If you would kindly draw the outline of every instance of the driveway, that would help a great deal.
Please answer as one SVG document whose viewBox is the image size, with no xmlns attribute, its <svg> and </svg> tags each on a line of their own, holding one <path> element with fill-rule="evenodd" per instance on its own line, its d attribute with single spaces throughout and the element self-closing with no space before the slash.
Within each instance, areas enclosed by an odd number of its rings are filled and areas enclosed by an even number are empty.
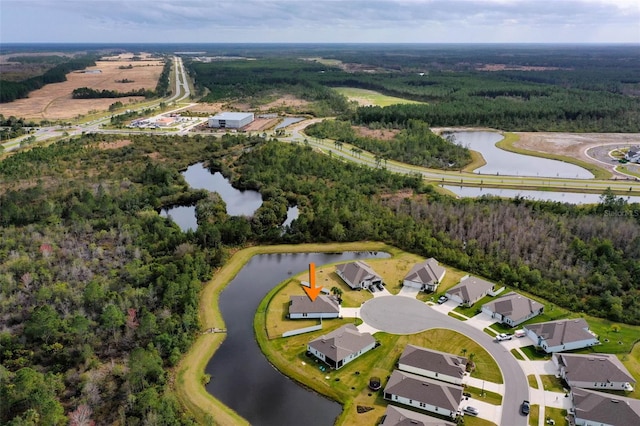
<svg viewBox="0 0 640 426">
<path fill-rule="evenodd" d="M 441 328 L 454 330 L 472 339 L 485 348 L 496 361 L 505 380 L 503 403 L 499 421 L 495 421 L 498 425 L 521 426 L 528 426 L 528 418 L 519 414 L 519 407 L 522 401 L 529 398 L 529 388 L 526 376 L 521 366 L 505 346 L 494 342 L 492 338 L 481 330 L 471 325 L 442 313 L 417 300 L 407 297 L 386 296 L 375 298 L 366 302 L 361 308 L 360 313 L 362 319 L 370 326 L 379 330 L 397 334 L 411 334 L 424 329 Z"/>
</svg>

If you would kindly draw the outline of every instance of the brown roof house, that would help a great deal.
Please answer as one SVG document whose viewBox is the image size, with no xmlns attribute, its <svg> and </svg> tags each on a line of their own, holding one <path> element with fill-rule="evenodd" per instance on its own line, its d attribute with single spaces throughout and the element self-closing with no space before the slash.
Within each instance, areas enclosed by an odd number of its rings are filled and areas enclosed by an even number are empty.
<svg viewBox="0 0 640 426">
<path fill-rule="evenodd" d="M 573 405 L 573 409 L 569 410 L 569 414 L 573 416 L 575 425 L 580 426 L 631 426 L 640 424 L 640 400 L 579 388 L 575 388 L 571 390 Z"/>
<path fill-rule="evenodd" d="M 634 378 L 615 355 L 609 354 L 570 354 L 554 353 L 552 359 L 554 363 L 558 368 L 561 376 L 571 388 L 575 387 L 587 389 L 606 390 L 615 390 L 632 391 L 636 382 Z"/>
<path fill-rule="evenodd" d="M 435 292 L 439 284 L 445 276 L 446 270 L 444 267 L 440 266 L 437 260 L 433 258 L 430 258 L 425 261 L 415 265 L 404 278 L 403 285 L 424 291 Z"/>
<path fill-rule="evenodd" d="M 548 353 L 568 351 L 592 346 L 600 344 L 596 335 L 590 331 L 587 322 L 581 318 L 579 319 L 570 319 L 532 324 L 523 326 L 523 329 L 536 345 L 540 346 L 544 351 Z"/>
<path fill-rule="evenodd" d="M 494 284 L 477 277 L 471 277 L 467 275 L 461 279 L 460 283 L 448 290 L 446 296 L 450 299 L 462 305 L 470 307 L 477 301 L 488 294 L 489 292 L 493 290 Z"/>
<path fill-rule="evenodd" d="M 339 328 L 328 334 L 319 337 L 308 343 L 306 350 L 324 362 L 332 368 L 338 369 L 375 347 L 376 342 L 370 333 L 360 333 L 353 324 L 348 324 Z"/>
<path fill-rule="evenodd" d="M 450 422 L 434 417 L 412 411 L 389 404 L 387 407 L 381 423 L 378 424 L 381 426 L 455 426 L 455 423 Z"/>
<path fill-rule="evenodd" d="M 353 289 L 366 289 L 373 285 L 382 284 L 382 279 L 368 264 L 363 261 L 356 261 L 344 264 L 341 264 L 336 267 L 336 274 L 345 281 L 346 284 Z"/>
<path fill-rule="evenodd" d="M 301 296 L 290 296 L 289 311 L 289 318 L 292 319 L 338 318 L 340 314 L 340 306 L 337 299 L 330 295 L 326 295 L 322 294 L 317 296 L 313 302 L 307 295 Z"/>
<path fill-rule="evenodd" d="M 384 390 L 384 398 L 391 401 L 407 405 L 444 416 L 455 418 L 462 399 L 463 387 L 427 378 L 398 370 L 394 370 Z"/>
<path fill-rule="evenodd" d="M 540 314 L 544 311 L 544 306 L 538 302 L 514 292 L 510 292 L 502 296 L 498 297 L 490 302 L 482 305 L 482 311 L 490 315 L 505 324 L 512 327 L 516 326 Z"/>
<path fill-rule="evenodd" d="M 467 358 L 408 344 L 399 359 L 398 368 L 403 371 L 451 383 L 460 385 L 465 374 L 467 362 Z"/>
</svg>

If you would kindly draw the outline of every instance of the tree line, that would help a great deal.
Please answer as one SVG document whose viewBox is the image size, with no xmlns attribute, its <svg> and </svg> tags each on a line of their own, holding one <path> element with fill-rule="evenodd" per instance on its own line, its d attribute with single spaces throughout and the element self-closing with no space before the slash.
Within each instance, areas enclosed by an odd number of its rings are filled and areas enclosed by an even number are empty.
<svg viewBox="0 0 640 426">
<path fill-rule="evenodd" d="M 121 92 L 117 90 L 111 90 L 105 89 L 99 90 L 87 87 L 82 87 L 72 90 L 72 98 L 77 99 L 113 98 L 117 98 L 135 96 L 142 96 L 148 99 L 156 96 L 155 92 L 151 90 L 142 88 L 125 92 Z"/>
</svg>

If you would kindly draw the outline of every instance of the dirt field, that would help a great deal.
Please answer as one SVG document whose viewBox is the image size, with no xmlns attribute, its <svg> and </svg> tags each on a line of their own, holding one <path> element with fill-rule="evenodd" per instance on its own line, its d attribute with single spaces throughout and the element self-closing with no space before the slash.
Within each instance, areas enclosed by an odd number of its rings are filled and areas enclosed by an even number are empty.
<svg viewBox="0 0 640 426">
<path fill-rule="evenodd" d="M 401 130 L 395 129 L 378 129 L 374 130 L 363 126 L 355 126 L 354 128 L 357 134 L 361 136 L 373 138 L 383 140 L 392 140 Z"/>
<path fill-rule="evenodd" d="M 597 133 L 586 133 L 582 134 L 570 133 L 532 132 L 515 132 L 521 139 L 513 145 L 524 149 L 568 156 L 580 159 L 601 166 L 606 165 L 587 156 L 585 152 L 590 148 L 601 145 L 621 146 L 636 145 L 640 145 L 640 134 Z M 612 170 L 613 165 L 610 165 L 609 170 Z"/>
<path fill-rule="evenodd" d="M 263 118 L 256 118 L 253 122 L 243 128 L 243 130 L 249 132 L 266 130 L 276 125 L 280 120 L 280 118 L 269 118 L 271 119 Z"/>
<path fill-rule="evenodd" d="M 80 87 L 88 87 L 98 90 L 117 90 L 123 92 L 142 88 L 149 89 L 155 89 L 164 64 L 156 60 L 145 61 L 113 60 L 111 61 L 97 61 L 96 66 L 87 68 L 83 71 L 95 71 L 95 73 L 78 71 L 67 74 L 67 82 L 50 84 L 30 93 L 29 98 L 17 100 L 13 102 L 0 105 L 0 113 L 6 117 L 13 116 L 36 120 L 46 119 L 51 120 L 58 120 L 71 119 L 80 115 L 84 115 L 92 111 L 107 110 L 110 105 L 119 100 L 123 104 L 144 99 L 140 97 L 130 97 L 114 99 L 72 99 L 71 95 L 73 90 Z M 132 80 L 132 83 L 119 83 L 115 81 L 124 79 Z M 127 66 L 131 63 L 132 69 L 119 69 L 120 66 Z"/>
</svg>

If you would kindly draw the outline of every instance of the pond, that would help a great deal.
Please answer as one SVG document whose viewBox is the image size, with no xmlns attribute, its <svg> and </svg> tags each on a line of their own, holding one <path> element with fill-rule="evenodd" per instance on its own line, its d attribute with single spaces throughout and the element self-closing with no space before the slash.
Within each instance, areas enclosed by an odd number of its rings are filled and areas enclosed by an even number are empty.
<svg viewBox="0 0 640 426">
<path fill-rule="evenodd" d="M 487 164 L 475 170 L 474 173 L 483 174 L 541 177 L 552 177 L 586 179 L 590 179 L 594 177 L 589 171 L 575 165 L 561 161 L 519 154 L 503 150 L 494 145 L 504 138 L 497 132 L 479 131 L 464 132 L 452 132 L 455 143 L 481 153 Z"/>
<path fill-rule="evenodd" d="M 342 408 L 339 404 L 304 388 L 280 373 L 270 364 L 262 353 L 254 337 L 253 320 L 258 305 L 271 289 L 290 276 L 306 270 L 311 262 L 320 265 L 346 260 L 372 258 L 388 258 L 390 254 L 378 252 L 347 252 L 343 253 L 295 253 L 260 255 L 254 256 L 221 293 L 219 301 L 220 309 L 227 328 L 227 337 L 209 362 L 205 370 L 212 379 L 206 387 L 209 392 L 225 404 L 233 409 L 253 425 L 278 426 L 316 425 L 322 426 L 333 425 Z"/>
<path fill-rule="evenodd" d="M 290 125 L 304 120 L 304 118 L 302 117 L 286 117 L 273 129 L 276 130 L 282 128 L 284 128 Z"/>
<path fill-rule="evenodd" d="M 293 221 L 294 220 L 298 218 L 299 214 L 299 210 L 298 206 L 292 206 L 287 209 L 287 216 L 285 220 L 282 225 L 283 228 L 287 226 L 290 226 Z"/>
<path fill-rule="evenodd" d="M 600 202 L 600 194 L 579 193 L 565 192 L 555 192 L 528 190 L 502 189 L 496 188 L 461 187 L 461 186 L 442 185 L 442 187 L 454 193 L 459 196 L 473 198 L 485 195 L 491 195 L 506 198 L 515 198 L 517 196 L 533 200 L 554 201 L 575 204 L 596 204 Z M 640 202 L 640 196 L 620 196 L 626 201 L 630 203 L 636 203 Z"/>
<path fill-rule="evenodd" d="M 199 189 L 205 189 L 212 192 L 217 192 L 225 202 L 227 207 L 226 212 L 232 216 L 252 216 L 255 212 L 262 204 L 262 197 L 259 192 L 250 190 L 240 191 L 233 187 L 227 178 L 226 178 L 219 172 L 211 174 L 209 170 L 204 167 L 202 163 L 198 163 L 188 167 L 182 174 L 187 182 L 192 188 Z M 178 206 L 168 209 L 162 209 L 160 213 L 161 217 L 170 217 L 184 232 L 197 229 L 197 222 L 195 212 L 195 206 Z"/>
</svg>

